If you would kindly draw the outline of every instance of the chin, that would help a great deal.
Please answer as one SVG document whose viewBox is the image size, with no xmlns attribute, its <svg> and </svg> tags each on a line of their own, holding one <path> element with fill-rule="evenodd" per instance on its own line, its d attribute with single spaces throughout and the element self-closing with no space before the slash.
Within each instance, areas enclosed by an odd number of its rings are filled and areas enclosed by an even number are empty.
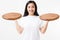
<svg viewBox="0 0 60 40">
<path fill-rule="evenodd" d="M 28 13 L 33 14 L 35 12 L 30 12 Z"/>
</svg>

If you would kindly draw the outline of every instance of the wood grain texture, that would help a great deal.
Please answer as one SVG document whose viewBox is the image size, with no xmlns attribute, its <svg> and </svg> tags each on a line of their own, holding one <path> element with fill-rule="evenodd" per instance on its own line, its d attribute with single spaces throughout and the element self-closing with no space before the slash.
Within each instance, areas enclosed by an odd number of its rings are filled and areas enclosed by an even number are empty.
<svg viewBox="0 0 60 40">
<path fill-rule="evenodd" d="M 11 12 L 9 13 L 7 13 L 2 16 L 3 19 L 10 20 L 16 20 L 22 17 L 21 13 Z"/>
<path fill-rule="evenodd" d="M 48 14 L 44 14 L 40 16 L 40 19 L 43 20 L 47 21 L 51 21 L 55 20 L 59 18 L 59 15 L 54 13 L 46 13 Z"/>
</svg>

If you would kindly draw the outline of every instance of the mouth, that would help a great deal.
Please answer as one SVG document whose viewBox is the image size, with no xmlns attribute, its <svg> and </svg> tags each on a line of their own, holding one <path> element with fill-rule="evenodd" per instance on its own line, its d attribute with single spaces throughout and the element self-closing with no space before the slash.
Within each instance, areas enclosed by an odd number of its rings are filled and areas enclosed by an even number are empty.
<svg viewBox="0 0 60 40">
<path fill-rule="evenodd" d="M 31 12 L 35 12 L 33 10 L 29 10 Z"/>
</svg>

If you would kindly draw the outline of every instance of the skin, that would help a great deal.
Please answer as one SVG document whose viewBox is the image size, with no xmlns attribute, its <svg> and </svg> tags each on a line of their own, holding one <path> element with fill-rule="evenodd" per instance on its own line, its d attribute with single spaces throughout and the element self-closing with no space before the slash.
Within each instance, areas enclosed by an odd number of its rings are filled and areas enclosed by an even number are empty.
<svg viewBox="0 0 60 40">
<path fill-rule="evenodd" d="M 45 25 L 44 24 L 42 28 L 39 28 L 39 30 L 43 33 L 45 33 L 47 29 L 49 21 L 47 21 Z"/>
<path fill-rule="evenodd" d="M 31 3 L 27 6 L 27 10 L 29 14 L 28 16 L 36 16 L 34 15 L 35 9 L 35 7 L 33 3 Z M 16 27 L 17 31 L 21 34 L 23 32 L 24 28 L 23 28 L 19 25 L 17 21 L 15 21 L 16 25 Z M 44 24 L 42 28 L 39 28 L 40 32 L 45 33 L 47 29 L 48 23 L 50 21 L 47 21 L 45 25 Z"/>
<path fill-rule="evenodd" d="M 24 29 L 19 25 L 17 20 L 15 20 L 16 26 L 16 28 L 19 34 L 20 33 L 21 34 L 22 33 Z"/>
<path fill-rule="evenodd" d="M 32 3 L 31 3 L 27 6 L 27 10 L 29 14 L 29 16 L 34 16 L 35 8 L 34 4 Z"/>
</svg>

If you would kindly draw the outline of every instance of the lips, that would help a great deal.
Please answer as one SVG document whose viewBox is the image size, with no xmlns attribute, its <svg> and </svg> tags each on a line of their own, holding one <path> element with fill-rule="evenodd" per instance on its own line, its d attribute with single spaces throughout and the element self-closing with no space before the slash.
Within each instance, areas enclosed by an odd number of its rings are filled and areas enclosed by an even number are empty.
<svg viewBox="0 0 60 40">
<path fill-rule="evenodd" d="M 33 10 L 29 10 L 31 12 L 35 12 Z"/>
</svg>

